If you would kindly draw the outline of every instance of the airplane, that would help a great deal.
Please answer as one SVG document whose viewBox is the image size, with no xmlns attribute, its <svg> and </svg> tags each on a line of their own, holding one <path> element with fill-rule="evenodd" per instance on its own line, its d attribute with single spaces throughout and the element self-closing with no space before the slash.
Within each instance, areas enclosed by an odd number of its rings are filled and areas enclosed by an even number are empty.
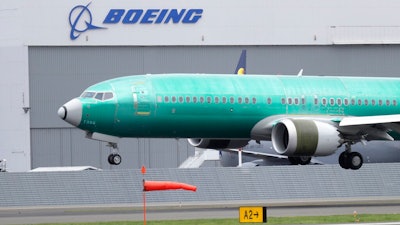
<svg viewBox="0 0 400 225">
<path fill-rule="evenodd" d="M 346 149 L 339 155 L 339 163 L 342 168 L 356 170 L 362 167 L 363 159 L 360 153 L 352 150 L 351 146 L 357 143 L 375 140 L 400 140 L 399 112 L 400 79 L 380 77 L 349 77 L 289 75 L 251 75 L 241 76 L 225 74 L 176 74 L 134 75 L 107 80 L 88 87 L 80 96 L 69 101 L 59 108 L 58 114 L 62 119 L 76 127 L 85 131 L 88 138 L 107 142 L 116 150 L 108 158 L 109 163 L 117 165 L 121 162 L 117 144 L 119 139 L 132 137 L 145 138 L 188 138 L 192 146 L 209 149 L 240 148 L 248 144 L 249 140 L 262 141 L 272 141 L 273 148 L 278 154 L 288 156 L 322 156 L 332 154 L 343 145 Z"/>
</svg>

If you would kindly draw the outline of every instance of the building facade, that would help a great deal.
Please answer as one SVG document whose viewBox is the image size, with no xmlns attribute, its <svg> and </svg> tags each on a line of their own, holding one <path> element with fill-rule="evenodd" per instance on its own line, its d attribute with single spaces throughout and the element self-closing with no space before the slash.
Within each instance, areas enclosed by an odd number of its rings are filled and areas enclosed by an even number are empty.
<svg viewBox="0 0 400 225">
<path fill-rule="evenodd" d="M 400 37 L 400 2 L 394 1 L 316 1 L 312 0 L 296 1 L 289 0 L 217 1 L 207 0 L 201 1 L 189 0 L 169 1 L 161 0 L 109 1 L 101 0 L 97 1 L 5 0 L 0 5 L 0 88 L 4 100 L 0 107 L 0 159 L 6 159 L 8 171 L 25 171 L 41 166 L 68 166 L 89 165 L 105 169 L 128 168 L 139 168 L 143 165 L 152 168 L 177 167 L 189 156 L 194 154 L 194 148 L 184 140 L 166 139 L 123 139 L 119 145 L 123 161 L 118 167 L 108 165 L 107 156 L 111 150 L 104 143 L 86 139 L 84 132 L 72 127 L 57 117 L 57 109 L 70 99 L 79 96 L 85 88 L 99 81 L 125 75 L 178 72 L 193 73 L 233 73 L 241 49 L 248 49 L 247 73 L 260 74 L 297 74 L 300 69 L 304 69 L 304 74 L 317 75 L 382 76 L 395 76 L 399 75 Z"/>
</svg>

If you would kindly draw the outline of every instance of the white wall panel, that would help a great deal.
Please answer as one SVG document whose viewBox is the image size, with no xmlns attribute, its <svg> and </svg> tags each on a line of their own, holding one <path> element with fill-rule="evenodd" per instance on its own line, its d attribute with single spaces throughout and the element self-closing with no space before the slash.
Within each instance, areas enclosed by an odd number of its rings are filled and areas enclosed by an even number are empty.
<svg viewBox="0 0 400 225">
<path fill-rule="evenodd" d="M 371 27 L 372 32 L 354 32 L 355 40 L 366 40 L 368 44 L 377 37 L 373 30 L 399 25 L 400 17 L 399 10 L 400 2 L 395 0 L 378 1 L 374 0 L 357 0 L 353 1 L 339 0 L 320 1 L 314 0 L 254 0 L 250 1 L 212 0 L 136 0 L 130 1 L 118 0 L 114 1 L 102 0 L 93 1 L 73 0 L 56 1 L 48 0 L 19 0 L 16 8 L 22 22 L 17 24 L 13 29 L 24 45 L 55 46 L 85 46 L 90 45 L 103 46 L 108 45 L 119 46 L 124 45 L 133 46 L 196 45 L 200 46 L 209 45 L 331 45 L 337 39 L 339 35 L 332 35 L 331 27 Z M 163 8 L 168 11 L 175 10 L 180 13 L 183 8 L 187 12 L 191 10 L 202 10 L 201 17 L 194 23 L 182 23 L 184 16 L 178 18 L 177 23 L 155 22 L 161 17 Z M 134 20 L 136 13 L 129 14 L 129 10 L 138 10 L 143 12 L 137 22 L 133 24 L 127 24 L 123 22 L 127 14 L 129 19 Z M 387 33 L 383 35 L 385 42 L 394 43 L 399 43 L 400 36 Z M 150 23 L 141 23 L 149 9 L 156 9 L 146 21 Z M 116 16 L 114 9 L 124 11 L 121 18 Z M 5 5 L 0 8 L 10 10 L 9 2 L 15 0 L 7 0 Z M 3 21 L 7 21 L 7 15 L 10 11 L 2 11 Z M 108 23 L 109 14 L 117 23 Z M 93 25 L 103 29 L 93 29 Z M 88 30 L 87 22 L 92 25 Z M 73 37 L 78 37 L 71 39 L 71 29 Z M 17 34 L 20 30 L 22 35 Z M 11 36 L 5 35 L 6 39 Z"/>
</svg>

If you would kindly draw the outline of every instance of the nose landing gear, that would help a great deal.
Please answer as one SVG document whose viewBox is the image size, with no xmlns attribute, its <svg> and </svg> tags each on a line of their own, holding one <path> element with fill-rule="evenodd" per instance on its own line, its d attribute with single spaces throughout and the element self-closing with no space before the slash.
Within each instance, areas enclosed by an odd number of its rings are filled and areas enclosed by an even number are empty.
<svg viewBox="0 0 400 225">
<path fill-rule="evenodd" d="M 119 165 L 121 163 L 122 159 L 120 155 L 116 153 L 113 153 L 108 156 L 108 160 L 109 164 L 114 165 Z"/>
<path fill-rule="evenodd" d="M 118 153 L 118 147 L 116 143 L 108 143 L 108 146 L 112 148 L 113 150 L 113 152 L 108 156 L 108 160 L 109 164 L 114 165 L 118 165 L 122 162 L 122 158 Z"/>
<path fill-rule="evenodd" d="M 339 159 L 339 163 L 342 168 L 347 169 L 357 170 L 361 168 L 363 164 L 363 158 L 361 154 L 357 152 L 351 152 L 351 145 L 347 143 L 346 142 L 345 148 L 346 146 L 346 150 L 342 153 L 340 154 Z"/>
</svg>

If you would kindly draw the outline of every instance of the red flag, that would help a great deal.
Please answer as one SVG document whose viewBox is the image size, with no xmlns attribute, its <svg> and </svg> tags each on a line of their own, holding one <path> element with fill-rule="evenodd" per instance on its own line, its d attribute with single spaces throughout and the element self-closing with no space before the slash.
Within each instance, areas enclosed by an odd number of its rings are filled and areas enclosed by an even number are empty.
<svg viewBox="0 0 400 225">
<path fill-rule="evenodd" d="M 144 191 L 150 191 L 169 190 L 173 190 L 180 189 L 192 191 L 196 192 L 197 187 L 195 186 L 184 183 L 175 182 L 169 181 L 147 181 L 145 180 L 143 181 Z"/>
</svg>

